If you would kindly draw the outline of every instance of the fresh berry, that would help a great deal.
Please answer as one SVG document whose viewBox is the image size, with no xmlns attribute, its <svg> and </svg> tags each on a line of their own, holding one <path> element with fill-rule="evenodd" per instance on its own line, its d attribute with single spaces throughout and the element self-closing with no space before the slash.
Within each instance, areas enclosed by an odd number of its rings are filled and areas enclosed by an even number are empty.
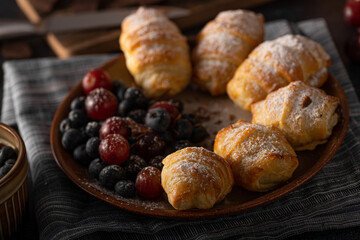
<svg viewBox="0 0 360 240">
<path fill-rule="evenodd" d="M 118 105 L 117 110 L 117 115 L 122 117 L 126 117 L 129 111 L 132 109 L 131 102 L 127 100 L 125 100 L 121 101 Z"/>
<path fill-rule="evenodd" d="M 102 125 L 99 132 L 99 135 L 101 139 L 104 139 L 107 135 L 112 134 L 119 134 L 123 136 L 126 140 L 130 135 L 130 129 L 127 124 L 126 120 L 125 120 L 122 118 L 115 116 L 108 118 Z"/>
<path fill-rule="evenodd" d="M 356 28 L 360 27 L 360 1 L 350 1 L 348 2 L 347 2 L 343 10 L 343 13 L 345 21 L 350 25 Z"/>
<path fill-rule="evenodd" d="M 113 86 L 113 90 L 112 90 L 115 95 L 117 94 L 115 93 L 117 93 L 119 89 L 126 89 L 126 87 L 122 84 L 120 79 L 116 79 L 118 80 L 115 80 L 112 82 Z"/>
<path fill-rule="evenodd" d="M 136 190 L 134 182 L 133 182 L 129 180 L 122 180 L 118 182 L 117 182 L 114 187 L 115 193 L 123 197 L 128 198 L 134 197 L 136 194 Z"/>
<path fill-rule="evenodd" d="M 126 161 L 129 155 L 130 147 L 126 139 L 119 134 L 110 134 L 105 137 L 101 142 L 99 146 L 99 154 L 101 159 L 106 163 L 110 165 L 113 164 L 117 164 L 119 165 Z"/>
<path fill-rule="evenodd" d="M 110 189 L 113 189 L 115 185 L 118 181 L 126 179 L 125 178 L 125 171 L 121 166 L 117 165 L 110 165 L 105 167 L 100 171 L 99 176 L 99 180 L 102 185 Z"/>
<path fill-rule="evenodd" d="M 67 118 L 66 118 L 62 120 L 60 124 L 60 132 L 63 133 L 67 130 L 71 128 L 74 128 L 74 126 L 72 126 L 72 122 Z"/>
<path fill-rule="evenodd" d="M 175 105 L 167 101 L 160 101 L 155 103 L 149 107 L 149 111 L 151 109 L 160 108 L 164 109 L 169 114 L 170 118 L 170 125 L 172 125 L 178 116 L 179 115 L 179 111 Z"/>
<path fill-rule="evenodd" d="M 0 179 L 6 175 L 10 170 L 13 166 L 14 165 L 10 165 L 6 164 L 4 166 L 0 167 Z"/>
<path fill-rule="evenodd" d="M 156 156 L 149 161 L 149 166 L 152 166 L 158 168 L 160 170 L 162 170 L 163 166 L 162 161 L 164 158 L 165 157 L 158 155 L 160 156 Z"/>
<path fill-rule="evenodd" d="M 124 100 L 126 100 L 131 103 L 132 109 L 138 109 L 138 108 L 142 109 L 146 109 L 148 106 L 148 100 L 143 94 L 140 90 L 135 87 L 130 87 L 125 91 L 124 96 Z"/>
<path fill-rule="evenodd" d="M 187 140 L 181 140 L 174 143 L 174 150 L 177 151 L 187 147 L 191 147 L 193 145 Z"/>
<path fill-rule="evenodd" d="M 113 87 L 112 82 L 108 73 L 103 70 L 99 69 L 94 69 L 96 70 L 92 70 L 85 74 L 85 75 L 82 80 L 82 86 L 84 91 L 86 95 L 90 93 L 93 90 L 97 88 L 104 88 L 111 91 Z"/>
<path fill-rule="evenodd" d="M 177 99 L 170 99 L 169 102 L 174 105 L 175 105 L 175 106 L 178 110 L 179 114 L 180 113 L 182 112 L 184 107 L 183 102 Z"/>
<path fill-rule="evenodd" d="M 134 120 L 136 122 L 142 124 L 144 124 L 145 117 L 146 115 L 146 111 L 143 109 L 135 109 L 137 110 L 133 110 L 129 112 L 127 116 Z"/>
<path fill-rule="evenodd" d="M 182 140 L 189 139 L 192 133 L 193 126 L 192 125 L 187 119 L 180 119 L 176 121 L 173 128 L 172 135 L 176 140 Z"/>
<path fill-rule="evenodd" d="M 88 140 L 86 143 L 86 152 L 92 159 L 100 157 L 99 156 L 99 146 L 101 141 L 99 137 L 93 137 L 89 139 Z"/>
<path fill-rule="evenodd" d="M 181 118 L 183 119 L 187 119 L 192 125 L 196 125 L 200 123 L 200 121 L 198 117 L 194 114 L 190 113 L 191 114 L 182 114 Z"/>
<path fill-rule="evenodd" d="M 98 88 L 88 93 L 90 94 L 86 97 L 85 104 L 86 111 L 90 118 L 94 120 L 104 120 L 112 116 L 116 113 L 117 109 L 118 103 L 117 99 L 113 93 L 103 88 Z"/>
<path fill-rule="evenodd" d="M 95 158 L 97 159 L 92 160 L 89 165 L 88 170 L 90 175 L 95 178 L 98 178 L 100 173 L 103 168 L 107 166 L 108 165 L 99 158 Z"/>
<path fill-rule="evenodd" d="M 17 157 L 17 155 L 14 149 L 9 146 L 5 146 L 0 149 L 0 166 L 3 166 L 8 159 L 13 159 L 11 158 L 16 159 Z"/>
<path fill-rule="evenodd" d="M 66 130 L 62 137 L 62 145 L 65 149 L 69 151 L 73 151 L 76 147 L 85 142 L 84 139 L 84 137 L 81 131 L 80 130 L 71 128 L 72 129 Z"/>
<path fill-rule="evenodd" d="M 115 93 L 119 101 L 120 102 L 124 100 L 124 96 L 126 91 L 126 88 L 120 88 L 115 92 L 117 93 Z"/>
<path fill-rule="evenodd" d="M 161 185 L 161 171 L 155 167 L 149 166 L 147 167 L 146 167 L 142 170 L 140 172 L 137 176 L 135 184 L 136 189 L 140 196 L 141 196 L 148 199 L 154 199 L 158 197 L 162 194 L 163 190 L 162 186 Z"/>
<path fill-rule="evenodd" d="M 71 104 L 70 105 L 71 110 L 75 110 L 76 109 L 81 110 L 85 110 L 85 97 L 83 96 L 79 96 L 81 97 L 78 97 L 72 100 Z"/>
<path fill-rule="evenodd" d="M 171 144 L 173 141 L 173 139 L 170 132 L 167 130 L 166 131 L 158 133 L 162 138 L 166 144 Z"/>
<path fill-rule="evenodd" d="M 208 132 L 207 132 L 206 128 L 200 125 L 198 126 L 194 126 L 192 130 L 192 135 L 191 133 L 190 141 L 194 143 L 197 143 L 202 141 L 209 136 Z"/>
<path fill-rule="evenodd" d="M 125 166 L 124 166 L 126 173 L 126 178 L 134 181 L 135 180 L 137 175 L 143 168 L 147 166 L 147 164 L 144 159 L 137 155 L 131 155 L 127 161 L 125 162 Z"/>
<path fill-rule="evenodd" d="M 69 113 L 68 118 L 70 121 L 71 122 L 71 126 L 75 128 L 79 128 L 83 126 L 87 123 L 87 118 L 85 114 L 82 110 L 76 109 L 75 110 L 71 110 Z"/>
<path fill-rule="evenodd" d="M 88 165 L 92 159 L 87 153 L 86 150 L 86 146 L 87 145 L 83 144 L 74 149 L 73 154 L 74 160 L 81 164 L 85 166 L 89 166 Z"/>
<path fill-rule="evenodd" d="M 85 128 L 85 133 L 90 137 L 97 137 L 99 136 L 99 132 L 101 125 L 100 123 L 95 121 L 90 121 L 92 122 L 88 122 Z"/>
<path fill-rule="evenodd" d="M 155 156 L 160 155 L 162 155 L 165 149 L 165 143 L 163 139 L 159 135 L 154 132 L 150 131 L 137 138 L 136 142 L 132 145 L 132 152 L 135 154 L 140 156 L 146 160 L 150 159 Z"/>
<path fill-rule="evenodd" d="M 162 108 L 152 108 L 154 109 L 149 109 L 145 117 L 145 125 L 149 127 L 155 131 L 160 132 L 164 132 L 168 127 L 171 121 L 169 113 L 164 109 Z"/>
</svg>

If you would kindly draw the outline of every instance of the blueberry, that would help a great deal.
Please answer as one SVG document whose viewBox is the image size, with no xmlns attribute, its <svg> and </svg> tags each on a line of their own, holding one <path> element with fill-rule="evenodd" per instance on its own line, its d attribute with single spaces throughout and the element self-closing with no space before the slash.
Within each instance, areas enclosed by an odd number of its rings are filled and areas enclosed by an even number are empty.
<svg viewBox="0 0 360 240">
<path fill-rule="evenodd" d="M 191 147 L 193 145 L 187 140 L 181 140 L 174 143 L 174 150 L 177 151 L 187 147 Z"/>
<path fill-rule="evenodd" d="M 131 155 L 124 165 L 126 166 L 124 166 L 126 173 L 126 178 L 134 181 L 135 180 L 137 175 L 141 170 L 142 169 L 147 166 L 147 164 L 144 159 L 137 155 Z"/>
<path fill-rule="evenodd" d="M 182 114 L 181 118 L 183 119 L 187 119 L 192 125 L 196 125 L 200 123 L 200 121 L 198 117 L 194 114 L 190 113 L 191 114 Z"/>
<path fill-rule="evenodd" d="M 86 143 L 86 152 L 92 159 L 95 158 L 99 157 L 99 150 L 98 152 L 99 146 L 101 141 L 99 137 L 93 137 L 89 139 L 88 140 Z"/>
<path fill-rule="evenodd" d="M 99 174 L 103 168 L 107 166 L 108 165 L 99 158 L 95 158 L 97 159 L 92 160 L 89 165 L 88 169 L 89 173 L 92 177 L 97 178 L 99 177 Z"/>
<path fill-rule="evenodd" d="M 148 106 L 148 100 L 143 94 L 140 90 L 134 87 L 131 87 L 127 89 L 124 94 L 124 100 L 125 100 L 131 103 L 132 109 L 140 108 L 142 109 L 146 109 Z"/>
<path fill-rule="evenodd" d="M 13 165 L 5 164 L 4 166 L 0 167 L 0 179 L 3 177 L 9 172 Z"/>
<path fill-rule="evenodd" d="M 122 101 L 118 104 L 117 115 L 122 117 L 126 117 L 129 111 L 132 109 L 131 102 L 125 99 L 125 100 Z"/>
<path fill-rule="evenodd" d="M 134 182 L 133 182 L 129 180 L 123 180 L 116 183 L 114 189 L 116 194 L 117 194 L 123 197 L 127 198 L 134 197 L 136 194 L 136 190 Z"/>
<path fill-rule="evenodd" d="M 71 128 L 73 128 L 72 122 L 67 118 L 65 119 L 63 119 L 60 124 L 60 132 L 63 133 L 67 130 Z"/>
<path fill-rule="evenodd" d="M 182 101 L 181 101 L 177 99 L 170 99 L 169 102 L 176 106 L 176 107 L 178 110 L 180 114 L 183 110 L 183 106 L 184 106 Z"/>
<path fill-rule="evenodd" d="M 116 95 L 120 88 L 121 89 L 126 89 L 126 88 L 121 82 L 121 80 L 114 80 L 113 83 L 113 93 Z"/>
<path fill-rule="evenodd" d="M 83 165 L 86 166 L 89 164 L 92 159 L 87 153 L 86 150 L 86 146 L 87 145 L 83 144 L 74 149 L 73 154 L 74 160 Z"/>
<path fill-rule="evenodd" d="M 133 120 L 138 123 L 143 124 L 145 119 L 146 113 L 147 112 L 143 109 L 135 109 L 137 110 L 133 110 L 128 113 L 128 117 L 129 117 Z"/>
<path fill-rule="evenodd" d="M 116 91 L 116 95 L 119 101 L 120 102 L 124 100 L 124 96 L 126 91 L 126 88 L 120 88 Z"/>
<path fill-rule="evenodd" d="M 98 137 L 99 135 L 99 131 L 101 127 L 101 124 L 100 123 L 95 121 L 90 121 L 92 122 L 88 122 L 85 128 L 85 133 L 90 137 Z"/>
<path fill-rule="evenodd" d="M 192 132 L 190 139 L 191 142 L 196 143 L 203 141 L 203 140 L 209 136 L 208 132 L 207 131 L 203 126 L 199 125 L 200 126 L 194 126 Z"/>
<path fill-rule="evenodd" d="M 192 133 L 193 126 L 192 125 L 187 119 L 180 119 L 176 121 L 173 128 L 172 136 L 177 140 L 182 140 L 189 139 Z"/>
<path fill-rule="evenodd" d="M 169 114 L 165 109 L 161 108 L 153 108 L 148 111 L 145 118 L 145 125 L 149 127 L 155 131 L 160 132 L 164 132 L 168 127 L 170 123 L 170 116 Z"/>
<path fill-rule="evenodd" d="M 71 151 L 75 149 L 76 147 L 85 142 L 84 139 L 83 133 L 79 130 L 77 129 L 71 128 L 64 132 L 64 133 L 61 140 L 62 144 L 62 145 L 66 150 Z"/>
<path fill-rule="evenodd" d="M 158 168 L 160 170 L 162 170 L 163 166 L 162 161 L 164 158 L 165 157 L 158 155 L 160 156 L 156 156 L 149 161 L 149 166 L 152 166 Z"/>
<path fill-rule="evenodd" d="M 68 117 L 71 123 L 72 127 L 77 128 L 79 128 L 85 125 L 87 121 L 87 118 L 84 112 L 84 111 L 77 109 L 70 111 Z"/>
<path fill-rule="evenodd" d="M 131 101 L 135 101 L 139 96 L 143 96 L 142 92 L 138 89 L 135 87 L 130 87 L 127 89 L 126 90 L 124 94 L 124 99 Z"/>
<path fill-rule="evenodd" d="M 16 159 L 8 159 L 5 163 L 5 165 L 12 165 L 13 167 L 14 163 L 15 165 Z"/>
<path fill-rule="evenodd" d="M 107 188 L 112 189 L 114 188 L 114 186 L 118 181 L 123 180 L 125 179 L 126 175 L 124 168 L 118 165 L 108 165 L 101 170 L 99 174 L 99 180 L 101 184 Z"/>
<path fill-rule="evenodd" d="M 81 97 L 78 97 L 72 100 L 71 104 L 70 105 L 71 110 L 75 110 L 76 109 L 81 110 L 85 110 L 85 97 L 83 96 L 79 96 Z"/>
<path fill-rule="evenodd" d="M 171 144 L 173 141 L 171 134 L 168 130 L 165 130 L 167 131 L 161 132 L 158 134 L 162 137 L 166 144 Z"/>
<path fill-rule="evenodd" d="M 0 167 L 4 165 L 7 160 L 12 158 L 15 159 L 17 158 L 17 155 L 14 149 L 9 146 L 5 146 L 0 149 Z"/>
</svg>

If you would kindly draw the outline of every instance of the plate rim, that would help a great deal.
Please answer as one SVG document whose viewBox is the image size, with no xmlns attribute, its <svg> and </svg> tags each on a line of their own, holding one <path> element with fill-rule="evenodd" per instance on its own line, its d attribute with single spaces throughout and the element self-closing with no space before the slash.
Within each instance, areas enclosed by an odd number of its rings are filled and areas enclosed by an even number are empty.
<svg viewBox="0 0 360 240">
<path fill-rule="evenodd" d="M 239 204 L 233 208 L 200 210 L 196 209 L 181 211 L 174 209 L 148 209 L 141 206 L 114 198 L 106 194 L 97 194 L 98 188 L 89 188 L 87 184 L 83 181 L 79 181 L 83 176 L 73 176 L 63 164 L 58 153 L 61 150 L 55 147 L 55 138 L 59 139 L 60 134 L 59 127 L 60 123 L 59 116 L 64 108 L 70 109 L 70 98 L 78 91 L 82 92 L 80 80 L 75 86 L 73 86 L 58 107 L 52 121 L 50 136 L 50 141 L 52 153 L 57 164 L 67 177 L 80 188 L 89 194 L 118 208 L 132 212 L 156 217 L 178 219 L 185 219 L 210 218 L 236 214 L 237 213 L 267 204 L 293 191 L 308 181 L 322 169 L 331 159 L 337 152 L 345 137 L 347 130 L 349 119 L 349 107 L 346 95 L 341 85 L 333 75 L 329 73 L 327 78 L 332 78 L 332 82 L 336 83 L 337 92 L 339 92 L 342 97 L 340 98 L 341 114 L 342 127 L 334 148 L 327 152 L 323 153 L 324 156 L 321 161 L 318 161 L 303 174 L 291 181 L 278 188 L 246 202 Z M 106 68 L 121 58 L 124 58 L 123 54 L 118 55 L 97 68 Z"/>
</svg>

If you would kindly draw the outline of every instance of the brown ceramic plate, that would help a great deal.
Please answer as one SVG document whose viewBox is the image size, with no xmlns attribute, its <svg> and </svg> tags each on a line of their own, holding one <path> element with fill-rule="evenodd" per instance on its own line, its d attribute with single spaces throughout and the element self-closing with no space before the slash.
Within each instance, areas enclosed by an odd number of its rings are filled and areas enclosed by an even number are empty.
<svg viewBox="0 0 360 240">
<path fill-rule="evenodd" d="M 51 142 L 52 150 L 58 165 L 72 181 L 85 191 L 97 198 L 125 210 L 148 215 L 175 218 L 193 218 L 214 217 L 241 212 L 241 211 L 268 203 L 286 194 L 300 186 L 307 181 L 319 171 L 334 155 L 342 142 L 346 132 L 348 121 L 349 112 L 346 96 L 341 86 L 334 77 L 330 76 L 328 80 L 322 88 L 330 95 L 337 96 L 341 101 L 339 111 L 340 119 L 327 143 L 319 146 L 313 151 L 308 151 L 298 152 L 299 166 L 294 173 L 292 178 L 280 187 L 268 193 L 258 193 L 250 192 L 235 186 L 232 191 L 222 202 L 207 210 L 195 210 L 179 211 L 174 209 L 168 202 L 165 195 L 159 199 L 154 201 L 146 200 L 140 198 L 130 199 L 123 198 L 116 195 L 111 191 L 105 189 L 93 178 L 88 173 L 87 168 L 83 167 L 73 160 L 71 153 L 65 151 L 61 144 L 61 134 L 59 130 L 59 126 L 62 119 L 66 118 L 70 108 L 70 103 L 74 98 L 83 94 L 80 81 L 70 92 L 58 109 L 53 120 L 51 132 Z M 178 96 L 176 98 L 183 100 L 185 104 L 185 108 L 184 112 L 199 112 L 208 119 L 203 124 L 209 131 L 211 135 L 208 140 L 203 143 L 204 147 L 211 148 L 213 139 L 218 130 L 234 122 L 238 119 L 251 120 L 251 114 L 242 110 L 234 105 L 226 96 L 213 98 L 190 87 Z M 120 56 L 100 67 L 109 72 L 113 79 L 119 79 L 127 84 L 131 84 L 132 78 L 126 68 L 123 55 L 118 55 Z"/>
</svg>

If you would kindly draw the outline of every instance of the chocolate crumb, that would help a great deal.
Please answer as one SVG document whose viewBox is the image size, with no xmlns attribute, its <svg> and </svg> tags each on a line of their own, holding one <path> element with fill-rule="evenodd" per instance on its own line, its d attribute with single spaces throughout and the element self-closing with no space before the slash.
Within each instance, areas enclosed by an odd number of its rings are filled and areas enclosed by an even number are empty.
<svg viewBox="0 0 360 240">
<path fill-rule="evenodd" d="M 305 108 L 311 104 L 312 102 L 311 98 L 308 96 L 306 96 L 303 98 L 302 107 Z"/>
</svg>

